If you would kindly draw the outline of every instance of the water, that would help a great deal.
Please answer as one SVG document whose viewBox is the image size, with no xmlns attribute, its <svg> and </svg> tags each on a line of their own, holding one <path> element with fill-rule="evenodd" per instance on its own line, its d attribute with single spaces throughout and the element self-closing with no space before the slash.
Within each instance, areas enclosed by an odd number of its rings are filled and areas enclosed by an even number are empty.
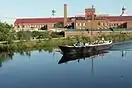
<svg viewBox="0 0 132 88">
<path fill-rule="evenodd" d="M 0 56 L 1 61 L 0 74 L 0 88 L 132 88 L 132 53 L 131 48 L 132 42 L 128 42 L 128 43 L 119 44 L 114 46 L 111 51 L 102 54 L 97 56 L 86 57 L 82 57 L 78 56 L 79 60 L 75 60 L 67 61 L 69 60 L 64 60 L 65 58 L 58 52 L 53 52 L 51 53 L 43 51 L 41 52 L 37 51 L 33 51 L 29 53 L 20 53 L 8 54 L 2 53 Z M 69 57 L 68 55 L 69 58 L 74 59 L 76 56 Z"/>
</svg>

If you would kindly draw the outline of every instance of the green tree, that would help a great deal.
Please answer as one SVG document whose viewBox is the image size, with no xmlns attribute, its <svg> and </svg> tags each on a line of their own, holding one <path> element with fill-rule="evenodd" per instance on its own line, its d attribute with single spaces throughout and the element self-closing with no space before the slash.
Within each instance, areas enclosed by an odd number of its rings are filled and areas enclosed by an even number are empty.
<svg viewBox="0 0 132 88">
<path fill-rule="evenodd" d="M 32 36 L 32 33 L 29 31 L 21 31 L 17 32 L 17 39 L 20 40 L 30 40 Z"/>
<path fill-rule="evenodd" d="M 9 38 L 11 33 L 9 33 L 13 31 L 11 31 L 13 28 L 13 26 L 6 23 L 4 23 L 0 22 L 0 41 L 7 41 Z M 12 34 L 12 36 L 13 36 L 13 35 Z"/>
<path fill-rule="evenodd" d="M 48 28 L 48 26 L 46 25 L 42 27 L 41 26 L 40 30 L 47 30 Z"/>
<path fill-rule="evenodd" d="M 33 31 L 32 33 L 32 37 L 35 38 L 37 38 L 39 34 L 39 32 L 37 31 Z"/>
<path fill-rule="evenodd" d="M 64 27 L 64 23 L 63 22 L 59 22 L 53 25 L 55 26 L 53 27 L 58 28 L 63 28 Z"/>
</svg>

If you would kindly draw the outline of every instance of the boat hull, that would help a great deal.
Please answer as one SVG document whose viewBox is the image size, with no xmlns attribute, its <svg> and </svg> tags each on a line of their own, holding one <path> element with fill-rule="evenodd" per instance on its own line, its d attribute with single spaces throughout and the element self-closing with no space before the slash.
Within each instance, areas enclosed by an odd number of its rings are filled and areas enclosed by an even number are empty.
<svg viewBox="0 0 132 88">
<path fill-rule="evenodd" d="M 112 46 L 112 44 L 106 44 L 106 45 L 92 46 L 84 46 L 80 47 L 70 46 L 59 46 L 59 47 L 61 50 L 63 54 L 76 54 L 85 53 L 96 52 L 94 51 L 98 52 L 97 51 L 105 50 L 109 50 Z"/>
</svg>

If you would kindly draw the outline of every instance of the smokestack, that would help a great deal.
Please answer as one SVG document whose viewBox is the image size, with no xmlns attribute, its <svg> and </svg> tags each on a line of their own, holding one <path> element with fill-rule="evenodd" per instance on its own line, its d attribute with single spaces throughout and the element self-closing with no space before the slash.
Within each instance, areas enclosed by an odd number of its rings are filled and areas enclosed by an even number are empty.
<svg viewBox="0 0 132 88">
<path fill-rule="evenodd" d="M 67 26 L 67 4 L 64 4 L 64 27 Z"/>
</svg>

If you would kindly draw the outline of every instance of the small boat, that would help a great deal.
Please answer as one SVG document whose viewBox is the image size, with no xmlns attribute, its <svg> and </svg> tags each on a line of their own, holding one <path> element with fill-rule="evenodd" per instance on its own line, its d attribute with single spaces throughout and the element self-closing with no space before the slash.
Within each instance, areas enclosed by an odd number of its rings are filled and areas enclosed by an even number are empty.
<svg viewBox="0 0 132 88">
<path fill-rule="evenodd" d="M 74 46 L 66 45 L 62 45 L 58 46 L 61 50 L 63 54 L 73 54 L 88 53 L 98 51 L 105 50 L 109 50 L 112 46 L 112 44 L 113 46 L 112 41 L 96 41 L 92 44 L 86 43 L 85 44 L 81 42 L 79 42 L 73 45 Z"/>
</svg>

